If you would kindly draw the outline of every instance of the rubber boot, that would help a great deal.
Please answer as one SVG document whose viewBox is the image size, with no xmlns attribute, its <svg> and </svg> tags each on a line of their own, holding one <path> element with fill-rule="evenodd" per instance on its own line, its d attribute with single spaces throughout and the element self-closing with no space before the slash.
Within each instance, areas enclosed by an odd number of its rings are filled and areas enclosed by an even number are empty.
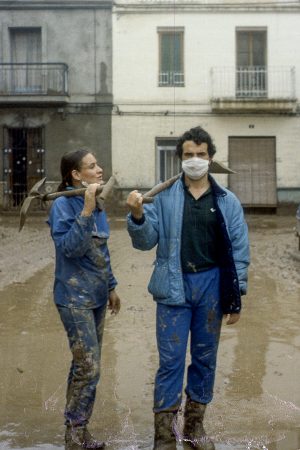
<svg viewBox="0 0 300 450">
<path fill-rule="evenodd" d="M 81 449 L 79 448 L 86 449 L 90 449 L 99 450 L 104 449 L 105 443 L 97 440 L 91 435 L 86 426 L 67 426 L 66 429 L 65 437 L 66 449 Z"/>
<path fill-rule="evenodd" d="M 176 439 L 173 428 L 176 417 L 176 412 L 159 412 L 154 414 L 154 425 L 155 429 L 154 446 L 153 450 L 176 450 Z"/>
<path fill-rule="evenodd" d="M 189 448 L 199 450 L 215 450 L 214 444 L 210 438 L 206 435 L 203 425 L 203 422 L 206 406 L 207 405 L 192 401 L 190 398 L 187 398 L 184 414 L 184 419 L 183 440 L 184 448 Z"/>
</svg>

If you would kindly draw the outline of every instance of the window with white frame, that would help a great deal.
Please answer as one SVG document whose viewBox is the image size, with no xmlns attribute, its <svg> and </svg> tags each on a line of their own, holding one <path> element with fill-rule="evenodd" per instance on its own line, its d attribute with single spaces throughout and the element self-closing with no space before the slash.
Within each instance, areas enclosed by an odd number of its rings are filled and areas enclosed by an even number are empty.
<svg viewBox="0 0 300 450">
<path fill-rule="evenodd" d="M 158 82 L 159 86 L 184 86 L 184 69 L 183 65 L 184 33 L 183 28 L 179 28 L 158 28 L 159 46 L 159 78 Z"/>
<path fill-rule="evenodd" d="M 267 72 L 266 51 L 267 33 L 266 29 L 236 29 L 236 36 L 237 59 L 236 70 L 236 95 L 239 97 L 265 97 L 267 94 Z"/>
<path fill-rule="evenodd" d="M 157 139 L 156 143 L 157 151 L 157 181 L 162 182 L 178 174 L 181 170 L 181 162 L 175 153 L 177 140 L 173 139 Z"/>
</svg>

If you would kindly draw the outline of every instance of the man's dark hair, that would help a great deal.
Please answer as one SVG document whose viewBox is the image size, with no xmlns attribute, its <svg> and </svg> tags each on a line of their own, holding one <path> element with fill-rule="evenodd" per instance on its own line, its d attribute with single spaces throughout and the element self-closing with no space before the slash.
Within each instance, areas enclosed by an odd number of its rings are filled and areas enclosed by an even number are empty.
<svg viewBox="0 0 300 450">
<path fill-rule="evenodd" d="M 178 140 L 176 148 L 176 154 L 181 161 L 182 157 L 183 147 L 184 142 L 188 141 L 192 141 L 199 145 L 203 143 L 207 143 L 208 147 L 208 154 L 211 159 L 216 152 L 215 144 L 214 146 L 211 137 L 202 127 L 198 126 L 193 128 L 192 128 L 184 133 Z"/>
</svg>

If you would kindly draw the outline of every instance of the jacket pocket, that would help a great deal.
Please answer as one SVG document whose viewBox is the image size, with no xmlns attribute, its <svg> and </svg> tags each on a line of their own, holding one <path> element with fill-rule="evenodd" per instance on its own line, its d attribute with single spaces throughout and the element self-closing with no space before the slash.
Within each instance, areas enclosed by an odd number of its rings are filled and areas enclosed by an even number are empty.
<svg viewBox="0 0 300 450">
<path fill-rule="evenodd" d="M 169 269 L 167 260 L 159 259 L 155 261 L 155 267 L 150 280 L 148 287 L 148 291 L 152 294 L 154 298 L 161 299 L 168 298 L 170 294 L 169 293 L 170 280 L 169 279 Z"/>
</svg>

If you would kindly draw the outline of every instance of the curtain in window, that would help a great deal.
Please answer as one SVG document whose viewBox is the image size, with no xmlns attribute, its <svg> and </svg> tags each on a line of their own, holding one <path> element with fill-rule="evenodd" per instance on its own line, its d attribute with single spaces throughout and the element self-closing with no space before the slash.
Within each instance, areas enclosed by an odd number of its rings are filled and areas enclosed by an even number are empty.
<svg viewBox="0 0 300 450">
<path fill-rule="evenodd" d="M 37 28 L 37 29 L 10 29 L 11 59 L 12 63 L 23 63 L 20 65 L 14 66 L 12 72 L 12 90 L 21 93 L 35 93 L 41 91 L 42 87 L 41 69 L 36 65 L 32 65 L 29 63 L 37 63 L 41 62 L 41 29 Z"/>
</svg>

